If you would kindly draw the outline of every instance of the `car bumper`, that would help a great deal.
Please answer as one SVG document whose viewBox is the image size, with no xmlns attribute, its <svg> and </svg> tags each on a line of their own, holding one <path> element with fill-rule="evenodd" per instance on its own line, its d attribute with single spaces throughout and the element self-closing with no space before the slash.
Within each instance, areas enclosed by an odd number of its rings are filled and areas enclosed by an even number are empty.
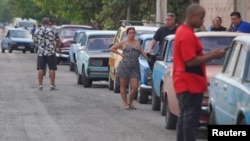
<svg viewBox="0 0 250 141">
<path fill-rule="evenodd" d="M 148 85 L 142 84 L 140 86 L 140 93 L 143 94 L 151 94 L 152 88 L 153 87 Z"/>
<path fill-rule="evenodd" d="M 108 67 L 91 67 L 87 69 L 87 73 L 89 78 L 96 79 L 106 79 L 104 80 L 108 79 L 109 73 Z"/>
</svg>

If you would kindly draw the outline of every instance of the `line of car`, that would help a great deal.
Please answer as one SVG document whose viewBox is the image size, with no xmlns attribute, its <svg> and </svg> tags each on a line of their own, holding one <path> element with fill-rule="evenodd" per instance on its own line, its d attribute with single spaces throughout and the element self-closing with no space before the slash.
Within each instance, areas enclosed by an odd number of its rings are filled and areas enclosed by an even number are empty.
<svg viewBox="0 0 250 141">
<path fill-rule="evenodd" d="M 241 62 L 249 62 L 249 44 L 246 39 L 250 37 L 243 33 L 221 32 L 197 32 L 196 35 L 200 40 L 203 46 L 204 52 L 205 54 L 217 48 L 226 49 L 230 47 L 227 56 L 221 59 L 216 59 L 208 62 L 206 66 L 208 79 L 208 84 L 209 91 L 204 94 L 202 109 L 202 114 L 200 118 L 200 125 L 205 126 L 209 124 L 216 124 L 227 123 L 219 121 L 230 115 L 223 110 L 229 109 L 231 102 L 236 99 L 232 94 L 237 92 L 235 89 L 229 89 L 233 91 L 224 92 L 224 97 L 219 88 L 224 86 L 224 90 L 230 85 L 225 83 L 233 82 L 233 80 L 227 81 L 223 79 L 234 79 L 224 77 L 234 77 L 233 66 L 237 66 L 237 56 L 247 57 L 248 59 L 242 58 Z M 115 71 L 121 59 L 120 56 L 107 51 L 110 46 L 124 39 L 124 33 L 127 27 L 125 26 L 115 31 L 78 31 L 75 33 L 75 37 L 71 44 L 69 56 L 70 64 L 69 68 L 76 73 L 77 79 L 77 83 L 81 84 L 85 87 L 91 87 L 93 81 L 103 80 L 108 81 L 108 88 L 115 93 L 119 93 L 119 84 L 116 83 Z M 165 124 L 167 129 L 176 129 L 177 120 L 179 113 L 179 109 L 173 86 L 172 77 L 172 68 L 174 35 L 170 35 L 165 37 L 163 46 L 161 51 L 154 54 L 155 61 L 151 67 L 150 62 L 141 56 L 139 57 L 141 77 L 137 98 L 138 102 L 142 104 L 146 104 L 150 103 L 150 96 L 151 98 L 152 110 L 157 111 L 161 111 L 161 115 L 165 116 L 166 122 Z M 244 100 L 249 100 L 244 102 L 234 102 L 234 108 L 238 108 L 233 110 L 234 114 L 237 112 L 238 117 L 234 117 L 230 114 L 231 121 L 237 121 L 230 124 L 246 123 L 249 124 L 250 120 L 250 98 L 249 96 L 250 90 L 246 88 L 249 84 L 249 76 L 248 71 L 249 63 L 240 63 L 243 67 L 236 68 L 240 73 L 237 78 L 237 85 L 244 85 L 244 90 L 238 90 L 242 94 L 237 98 L 243 101 Z M 144 49 L 147 50 L 157 28 L 155 28 L 144 33 L 138 34 L 137 38 Z M 95 44 L 93 43 L 101 38 L 106 45 L 99 46 L 98 44 L 104 44 L 102 43 Z M 220 108 L 217 106 L 225 106 L 226 100 L 232 100 L 227 102 L 228 107 Z M 227 62 L 229 62 L 228 68 L 223 68 Z M 108 34 L 113 36 L 105 37 L 104 39 L 104 34 Z M 155 52 L 159 48 L 158 43 L 155 48 Z M 224 117 L 221 117 L 220 113 L 224 113 Z M 239 52 L 239 50 L 245 50 L 243 55 L 243 51 Z M 229 52 L 238 52 L 238 54 L 232 53 Z M 246 36 L 244 41 L 242 36 Z M 103 33 L 102 37 L 99 36 Z"/>
</svg>

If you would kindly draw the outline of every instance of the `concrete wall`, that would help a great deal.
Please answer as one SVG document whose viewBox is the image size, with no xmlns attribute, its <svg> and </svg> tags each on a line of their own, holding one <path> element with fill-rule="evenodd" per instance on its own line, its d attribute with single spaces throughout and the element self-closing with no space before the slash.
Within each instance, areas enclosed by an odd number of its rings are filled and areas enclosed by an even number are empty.
<svg viewBox="0 0 250 141">
<path fill-rule="evenodd" d="M 242 17 L 242 19 L 247 21 L 250 22 L 250 13 L 249 15 L 250 9 L 250 1 L 248 0 L 200 0 L 200 4 L 206 9 L 206 15 L 204 23 L 206 27 L 207 26 L 211 25 L 211 22 L 214 17 L 218 16 L 222 17 L 223 22 L 222 25 L 226 27 L 228 27 L 229 26 L 231 22 L 230 17 L 230 13 L 234 11 L 238 11 L 241 13 Z"/>
</svg>

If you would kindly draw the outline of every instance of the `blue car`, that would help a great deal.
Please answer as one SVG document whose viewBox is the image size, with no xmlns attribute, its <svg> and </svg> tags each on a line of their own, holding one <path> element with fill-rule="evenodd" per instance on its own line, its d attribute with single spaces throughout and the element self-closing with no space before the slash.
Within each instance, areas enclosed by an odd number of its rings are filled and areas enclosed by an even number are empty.
<svg viewBox="0 0 250 141">
<path fill-rule="evenodd" d="M 34 53 L 34 44 L 32 39 L 32 35 L 27 30 L 18 28 L 9 28 L 8 30 L 7 28 L 6 34 L 3 38 L 1 44 L 1 52 L 4 53 L 6 49 L 10 53 L 12 53 L 13 50 L 18 50 L 24 52 L 22 53 L 26 53 L 26 51 L 31 51 L 29 52 Z"/>
<path fill-rule="evenodd" d="M 144 104 L 148 103 L 148 98 L 150 94 L 151 96 L 152 86 L 152 72 L 149 66 L 147 59 L 146 59 L 142 56 L 139 57 L 140 71 L 140 76 L 141 76 L 139 89 L 138 92 L 137 99 L 139 103 Z M 154 34 L 141 34 L 138 39 L 143 49 L 146 51 L 149 49 L 151 42 L 153 38 Z M 159 49 L 159 44 L 157 43 L 154 48 L 153 51 L 153 52 L 157 52 Z"/>
<path fill-rule="evenodd" d="M 75 71 L 76 65 L 76 53 L 78 49 L 79 45 L 80 46 L 83 39 L 84 32 L 88 30 L 77 30 L 75 33 L 73 40 L 74 41 L 71 41 L 69 52 L 69 63 L 70 61 L 69 70 L 71 71 Z"/>
<path fill-rule="evenodd" d="M 210 113 L 210 117 L 209 124 L 227 125 L 231 125 L 244 124 L 250 125 L 250 39 L 250 35 L 242 35 L 235 38 L 233 42 L 228 51 L 223 67 L 222 71 L 218 74 L 211 77 L 210 81 L 209 96 Z"/>
<path fill-rule="evenodd" d="M 81 45 L 77 51 L 76 55 L 77 73 L 77 83 L 83 85 L 83 87 L 91 87 L 93 81 L 104 81 L 102 80 L 108 81 L 109 75 L 109 69 L 108 64 L 109 60 L 110 52 L 108 52 L 110 44 L 112 44 L 113 39 L 116 33 L 116 31 L 106 30 L 96 30 L 94 31 L 86 31 L 83 36 L 83 41 L 82 39 Z"/>
</svg>

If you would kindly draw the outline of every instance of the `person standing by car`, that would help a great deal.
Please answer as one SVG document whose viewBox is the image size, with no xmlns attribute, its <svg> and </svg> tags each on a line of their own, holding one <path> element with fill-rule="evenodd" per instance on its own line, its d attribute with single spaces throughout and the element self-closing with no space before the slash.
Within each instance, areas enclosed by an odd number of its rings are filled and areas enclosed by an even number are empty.
<svg viewBox="0 0 250 141">
<path fill-rule="evenodd" d="M 152 52 L 152 51 L 155 46 L 158 40 L 159 42 L 159 52 L 161 52 L 163 44 L 163 43 L 165 36 L 172 34 L 175 34 L 176 28 L 177 30 L 176 23 L 176 17 L 174 13 L 168 13 L 165 20 L 166 20 L 166 25 L 159 28 L 154 35 L 153 40 L 151 42 L 150 46 L 148 50 L 149 53 Z"/>
<path fill-rule="evenodd" d="M 215 21 L 214 25 L 211 29 L 211 31 L 226 31 L 227 30 L 226 27 L 222 26 L 222 18 L 218 16 L 216 17 L 215 17 L 214 21 Z"/>
<path fill-rule="evenodd" d="M 123 59 L 120 62 L 117 69 L 117 77 L 119 78 L 120 82 L 120 92 L 122 99 L 124 103 L 124 109 L 128 110 L 131 109 L 135 109 L 137 108 L 133 105 L 133 101 L 136 95 L 139 85 L 140 76 L 139 61 L 138 57 L 141 55 L 146 58 L 148 58 L 146 54 L 140 44 L 135 38 L 136 32 L 134 27 L 130 27 L 126 29 L 127 39 L 117 43 L 112 46 L 109 50 L 117 54 L 122 56 Z M 127 100 L 127 89 L 129 82 L 131 86 L 131 87 L 130 96 L 129 94 L 129 99 Z M 118 49 L 122 49 L 122 53 L 119 52 Z"/>
<path fill-rule="evenodd" d="M 180 112 L 178 117 L 177 128 L 177 141 L 196 141 L 196 134 L 199 124 L 199 120 L 201 113 L 201 106 L 203 97 L 203 93 L 207 91 L 207 78 L 205 68 L 205 62 L 211 61 L 213 59 L 220 58 L 226 55 L 226 51 L 219 49 L 214 50 L 207 54 L 203 54 L 203 49 L 199 39 L 195 36 L 193 28 L 200 28 L 203 24 L 205 15 L 205 9 L 197 3 L 192 3 L 186 10 L 186 15 L 184 23 L 178 27 L 175 36 L 173 58 L 173 83 L 176 94 L 178 100 Z"/>
<path fill-rule="evenodd" d="M 50 90 L 58 90 L 58 89 L 55 84 L 55 71 L 57 70 L 55 53 L 56 49 L 60 52 L 59 39 L 59 34 L 56 28 L 50 26 L 50 22 L 49 18 L 43 18 L 42 21 L 43 26 L 34 34 L 34 42 L 38 43 L 38 52 L 37 63 L 38 77 L 38 81 L 39 85 L 38 89 L 41 90 L 43 89 L 43 83 L 44 67 L 47 63 L 49 68 L 50 82 Z"/>
</svg>

